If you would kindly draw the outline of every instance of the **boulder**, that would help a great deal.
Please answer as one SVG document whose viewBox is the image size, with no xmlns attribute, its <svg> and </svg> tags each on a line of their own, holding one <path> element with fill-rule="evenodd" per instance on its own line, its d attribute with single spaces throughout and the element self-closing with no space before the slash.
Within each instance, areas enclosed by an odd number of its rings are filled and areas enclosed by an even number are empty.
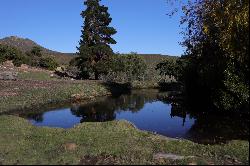
<svg viewBox="0 0 250 166">
<path fill-rule="evenodd" d="M 3 66 L 7 68 L 14 68 L 15 67 L 12 61 L 5 61 L 4 63 L 3 61 Z"/>
<path fill-rule="evenodd" d="M 0 80 L 16 80 L 17 78 L 18 73 L 16 72 L 4 71 L 6 72 L 0 72 Z"/>
<path fill-rule="evenodd" d="M 25 64 L 23 64 L 19 67 L 21 70 L 25 70 L 29 69 L 29 66 Z"/>
<path fill-rule="evenodd" d="M 54 70 L 57 72 L 63 72 L 64 70 L 64 68 L 62 67 L 58 67 Z"/>
</svg>

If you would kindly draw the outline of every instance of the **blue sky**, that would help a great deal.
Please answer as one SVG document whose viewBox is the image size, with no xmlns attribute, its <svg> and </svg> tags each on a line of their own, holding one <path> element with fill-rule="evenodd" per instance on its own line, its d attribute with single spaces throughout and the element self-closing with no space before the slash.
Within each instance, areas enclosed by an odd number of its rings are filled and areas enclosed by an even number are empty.
<svg viewBox="0 0 250 166">
<path fill-rule="evenodd" d="M 81 11 L 84 9 L 83 0 L 0 0 L 0 38 L 12 35 L 31 39 L 45 47 L 54 50 L 64 52 L 75 52 L 80 38 L 83 21 L 80 15 Z M 181 55 L 184 49 L 179 44 L 183 38 L 180 34 L 181 29 L 179 26 L 179 14 L 171 18 L 166 15 L 169 10 L 172 6 L 166 2 L 168 0 L 102 0 L 102 4 L 109 7 L 109 11 L 113 19 L 111 26 L 117 29 L 118 33 L 114 37 L 118 43 L 112 46 L 115 52 L 125 53 L 134 52 L 150 54 L 151 53 L 157 53 L 171 55 Z"/>
</svg>

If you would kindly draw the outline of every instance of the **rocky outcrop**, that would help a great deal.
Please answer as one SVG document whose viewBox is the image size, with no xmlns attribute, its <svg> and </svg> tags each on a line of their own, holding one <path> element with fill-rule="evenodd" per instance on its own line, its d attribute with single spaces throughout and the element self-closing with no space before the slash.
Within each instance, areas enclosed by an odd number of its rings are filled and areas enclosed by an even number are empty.
<svg viewBox="0 0 250 166">
<path fill-rule="evenodd" d="M 70 66 L 72 67 L 67 67 L 66 69 L 62 67 L 59 67 L 55 70 L 54 74 L 55 74 L 60 77 L 63 78 L 80 79 L 78 78 L 79 72 L 79 70 L 75 67 L 74 67 Z"/>
</svg>

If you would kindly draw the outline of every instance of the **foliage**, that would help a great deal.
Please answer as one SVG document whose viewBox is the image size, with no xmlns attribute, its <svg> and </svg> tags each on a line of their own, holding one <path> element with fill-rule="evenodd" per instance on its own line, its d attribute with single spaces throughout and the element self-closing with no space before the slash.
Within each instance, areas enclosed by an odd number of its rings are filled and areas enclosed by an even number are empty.
<svg viewBox="0 0 250 166">
<path fill-rule="evenodd" d="M 159 70 L 160 71 L 160 75 L 167 75 L 171 77 L 177 77 L 178 74 L 177 73 L 178 68 L 176 60 L 172 59 L 168 59 L 164 61 L 159 63 L 159 64 L 156 65 L 156 70 Z"/>
<path fill-rule="evenodd" d="M 58 63 L 54 60 L 56 59 L 47 56 L 47 57 L 42 53 L 42 49 L 40 47 L 36 46 L 35 47 L 34 46 L 30 52 L 26 52 L 27 56 L 31 58 L 30 59 L 29 65 L 36 67 L 39 67 L 44 68 L 50 70 L 54 70 L 57 66 L 58 68 Z"/>
<path fill-rule="evenodd" d="M 41 57 L 42 55 L 42 51 L 41 47 L 35 46 L 34 46 L 31 51 L 31 52 L 34 56 Z"/>
<path fill-rule="evenodd" d="M 31 51 L 26 52 L 26 54 L 29 58 L 30 56 L 31 61 L 30 61 L 29 65 L 38 67 L 40 65 L 40 61 L 43 55 L 42 51 L 40 47 L 39 47 L 36 46 L 32 48 Z"/>
<path fill-rule="evenodd" d="M 192 2 L 190 0 L 187 5 L 183 6 L 183 10 L 185 15 L 182 19 L 182 23 L 187 26 L 183 33 L 185 37 L 184 38 L 183 45 L 187 48 L 185 56 L 182 58 L 186 64 L 182 74 L 179 80 L 183 82 L 186 86 L 187 94 L 192 95 L 196 94 L 196 98 L 202 98 L 218 108 L 222 110 L 246 110 L 249 106 L 249 65 L 248 67 L 249 59 L 249 26 L 248 22 L 249 18 L 249 1 L 233 0 L 224 1 L 204 0 L 200 0 Z"/>
<path fill-rule="evenodd" d="M 0 63 L 1 63 L 7 60 L 12 60 L 13 64 L 18 67 L 19 67 L 23 64 L 31 65 L 32 66 L 45 68 L 50 70 L 54 70 L 58 65 L 56 61 L 53 58 L 49 57 L 44 57 L 44 54 L 43 56 L 41 48 L 37 47 L 35 47 L 29 52 L 28 52 L 25 54 L 17 48 L 5 45 L 0 45 Z"/>
<path fill-rule="evenodd" d="M 62 53 L 50 50 L 43 47 L 39 45 L 35 42 L 27 38 L 22 38 L 15 36 L 9 36 L 11 37 L 6 37 L 2 39 L 0 39 L 0 44 L 9 46 L 14 47 L 18 49 L 24 53 L 29 52 L 34 49 L 34 47 L 42 50 L 42 53 L 55 58 L 57 62 L 61 65 L 68 65 L 69 61 L 76 56 L 72 53 Z"/>
<path fill-rule="evenodd" d="M 58 65 L 57 63 L 53 58 L 49 57 L 44 57 L 40 59 L 39 66 L 43 68 L 45 68 L 51 70 L 55 70 Z"/>
<path fill-rule="evenodd" d="M 115 34 L 116 30 L 112 27 L 108 27 L 112 20 L 108 12 L 108 8 L 104 6 L 100 5 L 100 0 L 88 0 L 83 3 L 87 6 L 86 10 L 81 13 L 81 15 L 84 20 L 84 24 L 82 32 L 81 39 L 79 43 L 78 52 L 79 57 L 76 58 L 78 68 L 81 72 L 81 77 L 86 79 L 90 79 L 91 74 L 95 74 L 95 79 L 98 79 L 100 70 L 97 66 L 101 67 L 97 64 L 101 61 L 109 60 L 110 56 L 113 56 L 113 51 L 109 45 L 110 44 L 116 44 L 116 42 L 111 36 Z"/>
<path fill-rule="evenodd" d="M 28 63 L 29 59 L 29 58 L 22 53 L 22 52 L 17 49 L 16 48 L 4 45 L 0 45 L 0 63 L 1 63 L 8 60 L 12 60 L 14 65 L 17 66 L 21 66 L 21 64 Z"/>
<path fill-rule="evenodd" d="M 123 64 L 123 68 L 122 71 L 125 72 L 129 81 L 134 80 L 139 80 L 143 79 L 144 73 L 145 75 L 145 70 L 147 67 L 145 62 L 142 58 L 135 54 L 131 54 L 123 56 L 122 55 L 121 60 L 123 62 L 119 62 Z"/>
<path fill-rule="evenodd" d="M 147 65 L 145 61 L 142 57 L 137 55 L 137 54 L 132 53 L 127 55 L 122 55 L 118 54 L 113 56 L 110 60 L 106 62 L 103 66 L 106 66 L 106 71 L 105 75 L 107 80 L 109 81 L 126 82 L 130 82 L 136 80 L 143 80 L 144 78 L 147 67 Z M 104 68 L 102 67 L 101 67 L 102 69 Z"/>
</svg>

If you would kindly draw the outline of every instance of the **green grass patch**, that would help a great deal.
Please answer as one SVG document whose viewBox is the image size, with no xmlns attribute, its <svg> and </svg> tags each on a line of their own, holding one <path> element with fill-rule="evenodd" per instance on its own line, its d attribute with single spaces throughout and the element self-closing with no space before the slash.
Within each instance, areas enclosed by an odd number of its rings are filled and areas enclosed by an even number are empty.
<svg viewBox="0 0 250 166">
<path fill-rule="evenodd" d="M 8 112 L 12 110 L 21 110 L 29 108 L 33 108 L 37 106 L 40 106 L 48 104 L 58 103 L 62 103 L 66 101 L 73 101 L 89 99 L 100 96 L 106 95 L 111 93 L 103 86 L 99 83 L 95 82 L 87 82 L 81 81 L 77 82 L 63 81 L 29 81 L 25 81 L 7 82 L 2 82 L 3 84 L 2 92 L 1 93 L 5 94 L 0 97 L 0 112 Z"/>
<path fill-rule="evenodd" d="M 25 80 L 56 80 L 56 78 L 51 77 L 49 72 L 41 71 L 30 71 L 26 72 L 19 72 L 18 75 L 18 79 Z"/>
<path fill-rule="evenodd" d="M 56 128 L 37 127 L 33 126 L 23 119 L 15 116 L 0 116 L 0 164 L 8 164 L 87 164 L 85 163 L 96 164 L 192 164 L 249 164 L 249 143 L 246 141 L 233 141 L 228 144 L 222 145 L 214 145 L 212 146 L 196 144 L 189 141 L 181 140 L 173 140 L 141 131 L 135 128 L 129 123 L 125 121 L 116 121 L 100 123 L 84 123 L 68 130 Z M 162 159 L 155 159 L 153 156 L 158 153 L 173 154 L 188 157 L 180 160 Z"/>
</svg>

